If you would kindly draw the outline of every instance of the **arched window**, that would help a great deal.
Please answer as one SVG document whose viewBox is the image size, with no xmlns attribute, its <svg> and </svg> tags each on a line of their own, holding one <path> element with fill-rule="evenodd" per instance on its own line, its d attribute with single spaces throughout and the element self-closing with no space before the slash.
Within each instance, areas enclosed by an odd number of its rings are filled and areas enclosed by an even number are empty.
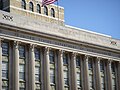
<svg viewBox="0 0 120 90">
<path fill-rule="evenodd" d="M 25 9 L 26 9 L 26 4 L 25 0 L 22 0 L 21 5 L 22 8 Z"/>
<path fill-rule="evenodd" d="M 44 14 L 47 15 L 48 15 L 48 10 L 46 6 L 44 6 Z"/>
<path fill-rule="evenodd" d="M 34 11 L 33 3 L 31 1 L 29 4 L 29 9 L 30 11 Z"/>
<path fill-rule="evenodd" d="M 37 4 L 37 13 L 41 13 L 41 8 L 39 4 Z"/>
<path fill-rule="evenodd" d="M 54 17 L 55 17 L 55 12 L 53 8 L 51 8 L 51 16 Z"/>
</svg>

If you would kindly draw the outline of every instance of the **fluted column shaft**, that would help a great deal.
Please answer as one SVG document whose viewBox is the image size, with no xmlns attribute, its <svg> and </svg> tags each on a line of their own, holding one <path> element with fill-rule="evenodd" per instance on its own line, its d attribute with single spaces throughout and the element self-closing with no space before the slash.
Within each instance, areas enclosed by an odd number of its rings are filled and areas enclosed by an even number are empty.
<svg viewBox="0 0 120 90">
<path fill-rule="evenodd" d="M 13 46 L 14 52 L 13 50 L 14 54 L 14 75 L 13 80 L 14 78 L 13 84 L 14 82 L 13 86 L 14 84 L 13 88 L 14 86 L 14 90 L 19 90 L 19 53 L 18 46 L 19 48 L 18 43 L 16 40 L 14 43 L 14 48 Z"/>
<path fill-rule="evenodd" d="M 59 50 L 58 55 L 58 90 L 64 90 L 64 86 L 63 73 L 63 51 L 61 50 Z"/>
<path fill-rule="evenodd" d="M 76 72 L 76 54 L 74 53 L 72 53 L 71 62 L 70 61 L 71 68 L 70 66 L 71 70 L 71 78 L 72 76 L 71 81 L 71 90 L 77 90 L 77 85 Z"/>
<path fill-rule="evenodd" d="M 30 75 L 29 80 L 29 90 L 35 90 L 35 60 L 34 49 L 34 45 L 30 45 L 29 52 L 29 59 L 30 57 L 29 62 L 29 77 Z"/>
<path fill-rule="evenodd" d="M 100 67 L 100 58 L 96 58 L 96 90 L 101 90 L 101 80 Z"/>
<path fill-rule="evenodd" d="M 107 72 L 108 76 L 107 74 L 108 78 L 108 90 L 112 90 L 112 76 L 111 65 L 111 61 L 108 61 L 107 64 L 107 70 L 108 74 Z"/>
<path fill-rule="evenodd" d="M 89 75 L 88 66 L 88 62 L 89 56 L 85 56 L 84 59 L 84 81 L 85 79 L 84 84 L 84 90 L 90 90 L 89 81 Z"/>
<path fill-rule="evenodd" d="M 47 47 L 45 47 L 44 54 L 44 70 L 45 68 L 44 75 L 44 81 L 45 79 L 44 84 L 44 90 L 50 90 L 50 71 L 49 58 L 49 48 Z"/>
<path fill-rule="evenodd" d="M 2 90 L 2 47 L 1 38 L 0 41 L 0 90 Z"/>
</svg>

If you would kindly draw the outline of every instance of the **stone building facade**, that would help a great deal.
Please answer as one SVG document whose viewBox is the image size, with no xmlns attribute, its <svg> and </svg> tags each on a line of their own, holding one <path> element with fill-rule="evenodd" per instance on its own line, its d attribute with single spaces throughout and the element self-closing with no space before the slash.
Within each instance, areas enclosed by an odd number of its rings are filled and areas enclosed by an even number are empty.
<svg viewBox="0 0 120 90">
<path fill-rule="evenodd" d="M 0 90 L 119 90 L 120 84 L 120 40 L 115 39 L 110 36 L 77 28 L 70 26 L 64 24 L 64 8 L 59 6 L 53 5 L 53 4 L 45 7 L 41 7 L 41 0 L 0 0 L 0 59 Z"/>
</svg>

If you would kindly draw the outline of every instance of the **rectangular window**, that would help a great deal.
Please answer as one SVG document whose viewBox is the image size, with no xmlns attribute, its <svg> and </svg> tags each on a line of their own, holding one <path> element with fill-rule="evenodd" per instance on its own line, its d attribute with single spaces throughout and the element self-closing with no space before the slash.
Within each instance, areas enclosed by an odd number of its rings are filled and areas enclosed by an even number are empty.
<svg viewBox="0 0 120 90">
<path fill-rule="evenodd" d="M 77 86 L 80 87 L 81 85 L 80 77 L 80 73 L 77 73 Z"/>
<path fill-rule="evenodd" d="M 64 70 L 64 84 L 68 86 L 69 84 L 68 71 Z"/>
<path fill-rule="evenodd" d="M 2 44 L 2 55 L 8 56 L 9 51 L 8 47 L 9 49 L 9 47 L 8 43 L 4 42 Z"/>
<path fill-rule="evenodd" d="M 80 56 L 77 56 L 76 59 L 76 66 L 79 67 L 80 67 Z"/>
<path fill-rule="evenodd" d="M 2 45 L 2 90 L 8 90 L 9 85 L 8 84 L 9 79 L 8 75 L 9 71 L 8 72 L 9 63 L 9 59 L 8 61 L 9 55 L 9 43 L 5 42 L 3 42 Z"/>
<path fill-rule="evenodd" d="M 40 60 L 40 50 L 37 48 L 36 47 L 34 53 L 35 51 L 35 60 Z"/>
<path fill-rule="evenodd" d="M 19 79 L 24 80 L 25 80 L 25 65 L 20 64 L 19 67 Z"/>
<path fill-rule="evenodd" d="M 68 64 L 68 54 L 64 53 L 63 54 L 63 64 L 66 65 Z"/>
<path fill-rule="evenodd" d="M 40 82 L 40 67 L 35 67 L 35 80 L 39 82 Z"/>
<path fill-rule="evenodd" d="M 92 68 L 92 60 L 89 60 L 88 62 L 88 66 L 89 70 L 92 70 L 93 66 Z"/>
<path fill-rule="evenodd" d="M 55 84 L 55 70 L 54 69 L 50 69 L 50 83 Z"/>
<path fill-rule="evenodd" d="M 8 63 L 6 62 L 2 62 L 2 78 L 7 79 L 8 79 Z"/>
<path fill-rule="evenodd" d="M 103 72 L 104 72 L 104 65 L 103 61 L 100 61 L 100 71 Z"/>
<path fill-rule="evenodd" d="M 54 63 L 54 51 L 50 50 L 49 55 L 49 57 L 50 63 Z"/>
<path fill-rule="evenodd" d="M 19 54 L 20 58 L 25 58 L 25 47 L 21 45 L 19 47 Z"/>
</svg>

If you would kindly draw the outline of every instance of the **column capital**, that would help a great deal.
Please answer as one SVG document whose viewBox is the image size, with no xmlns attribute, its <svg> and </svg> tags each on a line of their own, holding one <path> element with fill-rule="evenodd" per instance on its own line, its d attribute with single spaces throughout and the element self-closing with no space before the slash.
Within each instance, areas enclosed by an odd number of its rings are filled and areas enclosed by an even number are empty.
<svg viewBox="0 0 120 90">
<path fill-rule="evenodd" d="M 110 60 L 107 61 L 108 65 L 111 65 L 112 61 L 113 60 L 108 59 Z"/>
<path fill-rule="evenodd" d="M 44 49 L 45 49 L 46 54 L 49 54 L 49 47 L 45 47 Z"/>
<path fill-rule="evenodd" d="M 34 52 L 34 49 L 35 45 L 34 44 L 30 44 L 29 46 L 32 51 Z"/>
<path fill-rule="evenodd" d="M 86 62 L 88 62 L 88 59 L 91 57 L 89 55 L 85 55 L 84 59 L 85 57 Z"/>
<path fill-rule="evenodd" d="M 76 52 L 72 52 L 72 57 L 76 57 L 77 53 Z"/>
<path fill-rule="evenodd" d="M 18 47 L 18 45 L 22 42 L 17 41 L 14 41 L 14 46 Z"/>
<path fill-rule="evenodd" d="M 64 51 L 60 49 L 59 48 L 59 53 L 62 54 L 63 54 Z"/>
</svg>

